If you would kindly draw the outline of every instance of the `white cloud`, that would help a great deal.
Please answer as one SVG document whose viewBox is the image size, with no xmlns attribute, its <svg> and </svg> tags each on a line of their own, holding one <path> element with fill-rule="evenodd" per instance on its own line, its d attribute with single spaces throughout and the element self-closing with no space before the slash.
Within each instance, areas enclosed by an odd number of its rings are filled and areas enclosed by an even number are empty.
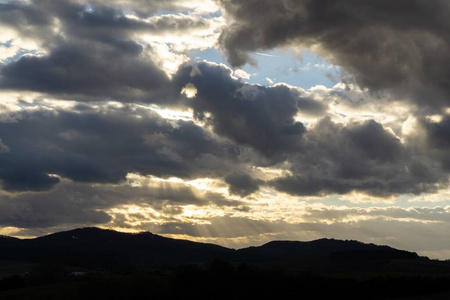
<svg viewBox="0 0 450 300">
<path fill-rule="evenodd" d="M 442 190 L 435 193 L 424 194 L 417 196 L 413 197 L 407 201 L 411 203 L 448 203 L 450 206 L 450 189 L 445 189 L 447 190 Z"/>
<path fill-rule="evenodd" d="M 274 84 L 274 82 L 271 78 L 267 77 L 266 78 L 267 82 L 269 82 L 269 84 Z"/>
<path fill-rule="evenodd" d="M 193 98 L 195 97 L 197 93 L 197 89 L 193 84 L 189 83 L 182 89 L 181 94 L 183 94 L 188 98 Z"/>
<path fill-rule="evenodd" d="M 236 69 L 235 71 L 234 69 L 233 76 L 234 74 L 237 78 L 248 79 L 246 80 L 250 79 L 251 75 L 243 70 L 241 69 Z"/>
</svg>

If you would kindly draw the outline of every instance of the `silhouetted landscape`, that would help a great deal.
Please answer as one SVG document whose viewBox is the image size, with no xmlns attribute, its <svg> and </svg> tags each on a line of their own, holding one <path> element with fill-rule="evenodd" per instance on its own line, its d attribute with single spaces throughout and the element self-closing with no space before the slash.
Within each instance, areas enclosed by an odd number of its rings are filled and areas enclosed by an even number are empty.
<svg viewBox="0 0 450 300">
<path fill-rule="evenodd" d="M 94 228 L 82 228 L 32 239 L 19 239 L 4 236 L 0 238 L 0 299 L 79 299 L 140 299 L 144 298 L 169 299 L 273 299 L 278 297 L 283 299 L 328 297 L 354 299 L 447 299 L 450 294 L 450 262 L 429 259 L 407 251 L 355 241 L 328 239 L 322 239 L 308 242 L 286 241 L 274 241 L 258 247 L 252 247 L 236 250 L 214 245 L 167 238 L 147 232 L 132 234 Z"/>
<path fill-rule="evenodd" d="M 0 0 L 0 300 L 9 299 L 345 299 L 450 299 L 450 0 Z"/>
</svg>

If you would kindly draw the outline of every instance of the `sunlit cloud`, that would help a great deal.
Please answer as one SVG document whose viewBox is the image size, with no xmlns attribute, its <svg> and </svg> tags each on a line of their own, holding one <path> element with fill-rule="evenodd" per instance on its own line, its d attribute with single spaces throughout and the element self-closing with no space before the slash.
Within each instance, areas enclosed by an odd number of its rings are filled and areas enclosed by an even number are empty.
<svg viewBox="0 0 450 300">
<path fill-rule="evenodd" d="M 181 90 L 181 94 L 185 94 L 184 95 L 189 98 L 194 98 L 196 96 L 197 92 L 197 91 L 196 87 L 192 84 L 188 84 Z"/>
<path fill-rule="evenodd" d="M 276 9 L 260 10 L 261 1 L 222 1 L 73 0 L 69 1 L 3 1 L 13 13 L 0 11 L 0 234 L 31 237 L 76 227 L 96 226 L 129 232 L 150 231 L 166 236 L 215 243 L 236 248 L 260 244 L 276 239 L 308 240 L 329 237 L 387 244 L 437 257 L 449 255 L 450 205 L 449 177 L 450 117 L 448 78 L 448 38 L 442 31 L 444 20 L 430 24 L 413 22 L 397 26 L 404 12 L 393 10 L 387 14 L 371 4 L 355 4 L 352 10 L 340 10 L 333 25 L 326 19 L 308 20 L 307 14 L 323 16 L 314 4 L 300 7 L 290 2 L 291 16 L 283 15 L 288 8 L 283 1 L 269 1 Z M 367 24 L 348 15 L 348 11 L 365 12 Z M 385 23 L 380 29 L 378 19 L 381 14 Z"/>
</svg>

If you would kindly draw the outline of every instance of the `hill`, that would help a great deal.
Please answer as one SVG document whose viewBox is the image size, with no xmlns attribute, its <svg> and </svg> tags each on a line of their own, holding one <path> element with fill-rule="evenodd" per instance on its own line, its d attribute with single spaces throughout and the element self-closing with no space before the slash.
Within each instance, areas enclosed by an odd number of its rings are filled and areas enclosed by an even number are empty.
<svg viewBox="0 0 450 300">
<path fill-rule="evenodd" d="M 133 234 L 95 228 L 82 228 L 31 239 L 0 237 L 0 299 L 7 299 L 140 299 L 144 298 L 161 299 L 292 299 L 296 298 L 341 299 L 447 299 L 450 294 L 450 262 L 430 260 L 415 253 L 378 245 L 331 239 L 321 239 L 307 242 L 289 241 L 274 241 L 258 247 L 251 247 L 237 250 L 210 244 L 167 238 L 147 232 Z M 85 274 L 80 277 L 74 274 Z"/>
<path fill-rule="evenodd" d="M 168 267 L 182 264 L 203 263 L 210 263 L 215 257 L 234 262 L 269 262 L 319 258 L 339 262 L 400 259 L 410 259 L 415 260 L 426 259 L 419 257 L 416 253 L 399 250 L 386 246 L 381 246 L 353 241 L 346 241 L 330 239 L 324 239 L 308 242 L 282 241 L 274 241 L 258 247 L 252 247 L 236 250 L 215 245 L 168 238 L 146 232 L 134 234 L 96 228 L 82 228 L 56 233 L 32 239 L 19 239 L 7 237 L 0 237 L 0 254 L 2 259 L 21 261 L 51 261 L 88 268 L 98 267 L 118 269 L 125 266 L 132 267 L 139 266 Z"/>
</svg>

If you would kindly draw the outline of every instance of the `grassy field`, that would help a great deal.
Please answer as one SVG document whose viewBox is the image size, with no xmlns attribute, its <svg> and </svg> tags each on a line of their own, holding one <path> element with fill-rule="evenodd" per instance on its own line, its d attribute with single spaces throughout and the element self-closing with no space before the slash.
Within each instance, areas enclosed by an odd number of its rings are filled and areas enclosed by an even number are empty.
<svg viewBox="0 0 450 300">
<path fill-rule="evenodd" d="M 418 275 L 413 272 L 414 268 L 408 272 L 394 273 L 390 271 L 384 272 L 369 272 L 355 271 L 326 273 L 322 271 L 318 273 L 302 270 L 296 268 L 286 269 L 279 265 L 266 266 L 247 264 L 231 264 L 225 261 L 215 260 L 209 265 L 185 265 L 174 269 L 146 271 L 142 270 L 130 274 L 100 273 L 92 272 L 85 276 L 72 276 L 67 271 L 70 267 L 51 264 L 37 266 L 29 276 L 23 277 L 18 276 L 0 280 L 0 300 L 13 299 L 62 299 L 66 300 L 79 299 L 106 299 L 110 300 L 135 299 L 257 299 L 321 299 L 325 298 L 342 299 L 410 299 L 414 300 L 431 299 L 450 299 L 450 276 L 446 274 L 434 274 L 430 273 Z M 28 265 L 14 262 L 5 262 L 2 267 L 6 270 L 19 270 Z"/>
<path fill-rule="evenodd" d="M 0 278 L 23 274 L 23 273 L 27 272 L 31 272 L 31 270 L 35 269 L 37 265 L 38 264 L 34 263 L 20 261 L 0 260 Z"/>
</svg>

